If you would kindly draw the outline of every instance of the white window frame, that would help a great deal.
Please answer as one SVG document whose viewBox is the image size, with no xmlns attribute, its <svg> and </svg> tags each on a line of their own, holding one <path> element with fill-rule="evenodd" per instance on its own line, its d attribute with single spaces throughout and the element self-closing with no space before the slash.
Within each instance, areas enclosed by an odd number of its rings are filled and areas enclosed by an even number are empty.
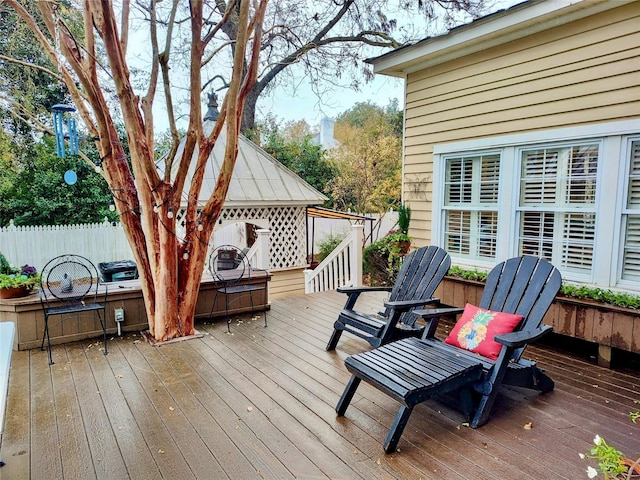
<svg viewBox="0 0 640 480">
<path fill-rule="evenodd" d="M 434 184 L 431 240 L 433 244 L 443 245 L 444 217 L 442 213 L 444 198 L 445 158 L 458 155 L 471 156 L 481 154 L 500 152 L 501 158 L 498 216 L 497 256 L 494 261 L 484 262 L 452 255 L 453 264 L 466 268 L 475 268 L 488 270 L 499 261 L 518 255 L 518 234 L 519 224 L 516 213 L 519 202 L 520 151 L 543 146 L 556 146 L 564 144 L 600 143 L 599 160 L 596 188 L 596 226 L 594 248 L 594 258 L 591 273 L 586 275 L 562 271 L 564 280 L 593 284 L 605 288 L 620 288 L 625 290 L 640 291 L 640 285 L 620 280 L 622 255 L 622 201 L 626 199 L 628 173 L 630 138 L 637 139 L 640 135 L 640 118 L 629 120 L 543 130 L 469 140 L 453 143 L 433 145 L 433 180 Z"/>
<path fill-rule="evenodd" d="M 633 142 L 640 142 L 640 135 L 627 136 L 623 140 L 623 148 L 621 148 L 621 164 L 624 168 L 620 169 L 619 183 L 623 186 L 624 192 L 618 204 L 620 213 L 618 217 L 618 223 L 616 231 L 618 234 L 616 243 L 619 249 L 618 261 L 616 266 L 617 268 L 614 277 L 616 284 L 622 288 L 629 289 L 640 289 L 636 280 L 624 279 L 622 277 L 623 272 L 624 248 L 626 241 L 626 227 L 624 219 L 630 213 L 635 213 L 637 209 L 627 209 L 627 202 L 629 195 L 629 182 L 632 161 L 631 156 Z"/>
<path fill-rule="evenodd" d="M 448 212 L 471 212 L 471 218 L 477 217 L 480 213 L 485 211 L 494 212 L 498 215 L 498 225 L 500 220 L 499 211 L 500 187 L 500 180 L 498 176 L 497 195 L 496 203 L 482 203 L 479 198 L 480 190 L 477 186 L 472 186 L 472 203 L 466 203 L 446 205 L 446 165 L 450 160 L 461 158 L 468 159 L 473 159 L 491 156 L 497 156 L 499 164 L 501 166 L 501 156 L 500 151 L 485 151 L 483 152 L 476 152 L 472 155 L 447 155 L 443 158 L 444 164 L 444 172 L 442 207 L 443 240 L 441 244 L 446 245 L 445 234 L 446 216 Z M 478 249 L 478 244 L 474 245 L 470 245 L 470 254 L 458 254 L 458 255 L 471 261 L 480 262 L 485 262 L 492 259 L 488 257 L 473 255 Z M 481 167 L 481 163 L 472 160 L 472 179 L 476 179 L 480 172 Z M 474 222 L 470 227 L 469 235 L 470 239 L 481 237 L 477 228 L 477 223 Z M 496 252 L 497 250 L 497 237 L 496 239 Z M 497 225 L 496 231 L 500 230 Z M 500 176 L 500 166 L 498 169 Z M 455 255 L 454 251 L 450 253 Z"/>
</svg>

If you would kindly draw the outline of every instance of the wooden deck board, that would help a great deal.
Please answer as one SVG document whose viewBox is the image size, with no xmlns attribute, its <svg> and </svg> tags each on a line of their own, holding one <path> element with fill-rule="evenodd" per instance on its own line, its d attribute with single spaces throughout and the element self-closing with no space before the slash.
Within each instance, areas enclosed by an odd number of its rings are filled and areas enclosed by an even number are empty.
<svg viewBox="0 0 640 480">
<path fill-rule="evenodd" d="M 225 321 L 197 325 L 204 337 L 154 348 L 132 333 L 110 341 L 110 354 L 104 357 L 97 341 L 87 341 L 53 347 L 55 365 L 49 367 L 45 351 L 36 350 L 13 352 L 7 415 L 0 457 L 8 464 L 0 470 L 0 479 L 56 478 L 65 479 L 247 478 L 388 479 L 477 479 L 516 478 L 524 480 L 583 478 L 588 462 L 579 459 L 578 452 L 587 452 L 596 433 L 625 452 L 640 453 L 640 431 L 627 418 L 640 396 L 640 372 L 607 370 L 551 347 L 530 348 L 525 356 L 536 359 L 556 382 L 556 390 L 544 395 L 518 388 L 502 388 L 489 423 L 475 431 L 462 425 L 462 415 L 445 401 L 429 401 L 416 407 L 395 454 L 385 455 L 381 445 L 399 408 L 395 401 L 366 384 L 361 385 L 344 417 L 336 417 L 335 406 L 350 376 L 343 364 L 346 356 L 369 349 L 367 342 L 345 333 L 336 351 L 323 350 L 346 296 L 333 292 L 273 300 L 267 329 L 262 318 L 232 321 L 232 334 L 227 334 Z M 357 307 L 366 311 L 378 311 L 383 294 L 362 297 Z M 533 429 L 523 428 L 530 421 Z"/>
</svg>

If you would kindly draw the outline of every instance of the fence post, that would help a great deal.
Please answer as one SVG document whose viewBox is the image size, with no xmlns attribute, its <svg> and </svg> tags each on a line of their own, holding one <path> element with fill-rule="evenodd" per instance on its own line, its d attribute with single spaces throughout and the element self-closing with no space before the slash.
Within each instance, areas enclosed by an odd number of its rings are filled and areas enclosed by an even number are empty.
<svg viewBox="0 0 640 480">
<path fill-rule="evenodd" d="M 350 250 L 350 260 L 353 286 L 358 287 L 362 286 L 362 261 L 363 239 L 364 225 L 360 224 L 350 226 L 354 236 L 354 238 Z"/>
<path fill-rule="evenodd" d="M 256 241 L 258 244 L 256 259 L 257 263 L 256 268 L 262 269 L 266 270 L 269 269 L 269 241 L 270 229 L 256 229 L 257 239 Z"/>
</svg>

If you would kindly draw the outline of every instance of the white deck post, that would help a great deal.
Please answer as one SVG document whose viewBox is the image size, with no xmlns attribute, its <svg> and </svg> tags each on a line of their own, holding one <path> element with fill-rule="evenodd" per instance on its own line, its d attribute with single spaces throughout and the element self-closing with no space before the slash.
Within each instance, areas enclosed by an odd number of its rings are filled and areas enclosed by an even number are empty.
<svg viewBox="0 0 640 480">
<path fill-rule="evenodd" d="M 350 251 L 350 260 L 353 286 L 358 287 L 362 286 L 362 262 L 363 240 L 364 224 L 351 225 L 351 229 L 354 235 L 354 239 Z"/>
<path fill-rule="evenodd" d="M 267 270 L 269 269 L 269 241 L 270 229 L 257 229 L 256 232 L 257 236 L 257 240 L 258 246 L 256 256 L 256 268 Z"/>
</svg>

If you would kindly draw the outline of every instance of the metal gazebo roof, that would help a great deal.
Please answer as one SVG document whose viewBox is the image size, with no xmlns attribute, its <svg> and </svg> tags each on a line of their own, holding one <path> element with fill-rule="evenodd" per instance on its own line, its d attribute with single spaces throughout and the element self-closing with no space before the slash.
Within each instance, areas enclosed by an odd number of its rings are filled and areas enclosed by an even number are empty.
<svg viewBox="0 0 640 480">
<path fill-rule="evenodd" d="M 265 205 L 273 206 L 282 205 L 317 205 L 322 203 L 328 198 L 321 193 L 244 136 L 240 135 L 239 140 L 237 159 L 225 203 L 225 207 L 229 207 Z M 198 201 L 204 204 L 214 190 L 223 159 L 226 142 L 226 131 L 223 127 L 219 138 L 215 145 L 207 163 L 202 187 Z M 204 128 L 205 134 L 209 133 L 214 125 L 214 121 L 204 121 Z M 186 185 L 190 184 L 195 166 L 193 163 L 187 176 Z M 178 156 L 184 147 L 184 139 L 178 148 Z"/>
</svg>

